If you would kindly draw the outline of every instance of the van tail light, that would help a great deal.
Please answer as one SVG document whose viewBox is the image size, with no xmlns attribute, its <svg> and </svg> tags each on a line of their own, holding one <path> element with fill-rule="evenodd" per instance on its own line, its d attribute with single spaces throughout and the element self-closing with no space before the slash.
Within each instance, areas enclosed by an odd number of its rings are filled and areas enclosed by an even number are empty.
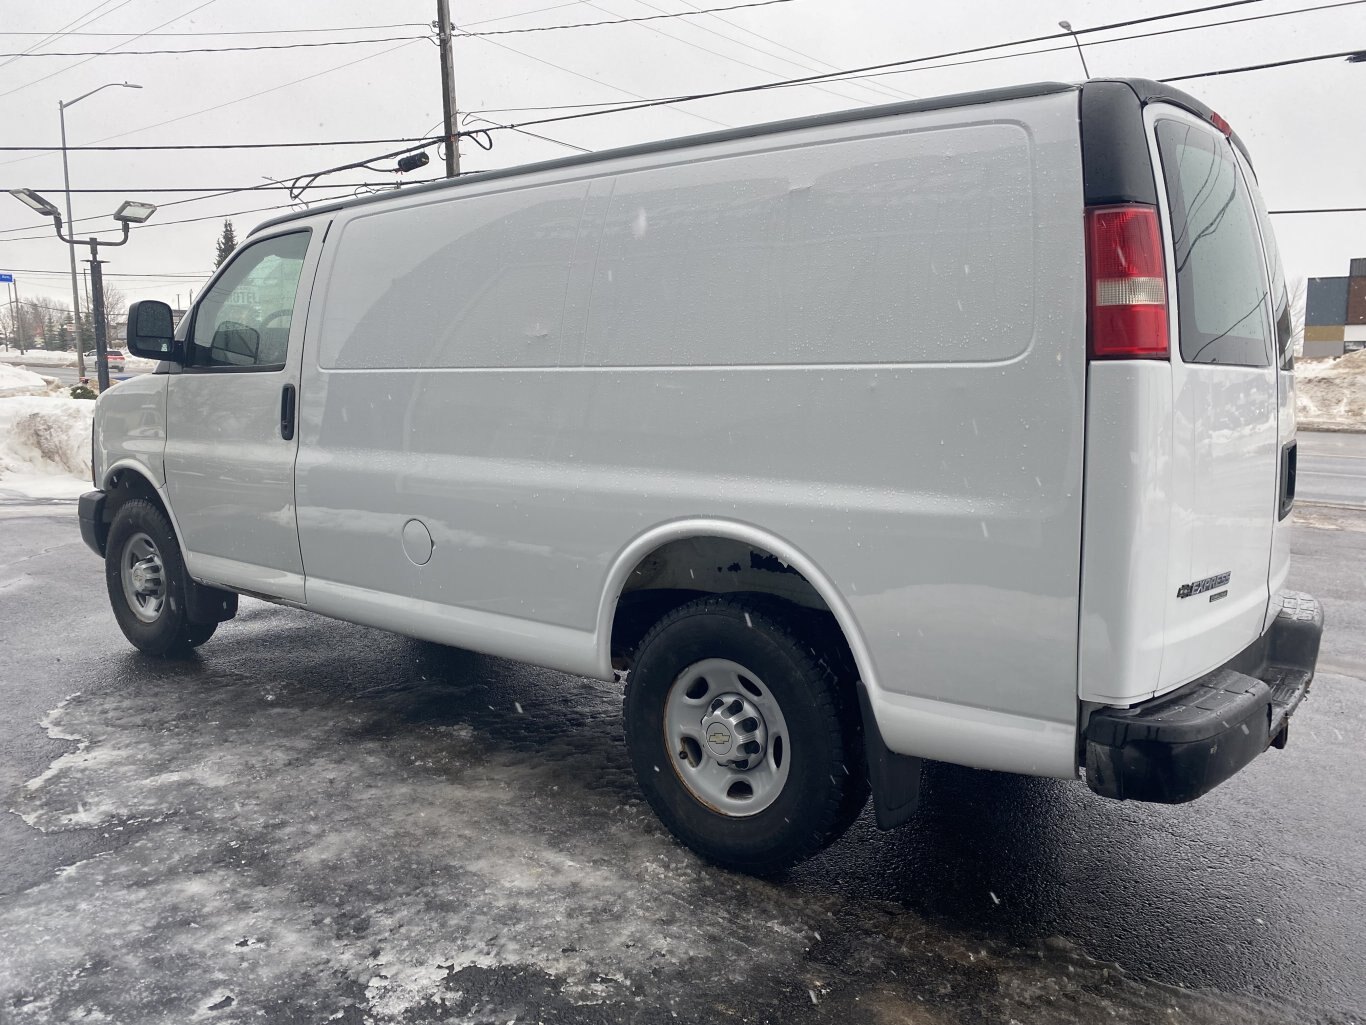
<svg viewBox="0 0 1366 1025">
<path fill-rule="evenodd" d="M 1169 358 L 1167 298 L 1161 234 L 1156 207 L 1138 204 L 1087 208 L 1086 231 L 1088 274 L 1088 348 L 1091 359 Z"/>
</svg>

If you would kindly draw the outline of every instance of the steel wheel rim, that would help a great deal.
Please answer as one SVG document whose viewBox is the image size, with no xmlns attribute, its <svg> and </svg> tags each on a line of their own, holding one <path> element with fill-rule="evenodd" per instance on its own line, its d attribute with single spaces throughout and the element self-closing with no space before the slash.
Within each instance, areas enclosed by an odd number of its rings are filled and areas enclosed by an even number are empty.
<svg viewBox="0 0 1366 1025">
<path fill-rule="evenodd" d="M 130 611 L 143 623 L 152 623 L 158 619 L 164 608 L 167 594 L 165 569 L 159 550 L 151 537 L 146 532 L 136 532 L 124 544 L 120 557 L 120 576 L 123 592 Z"/>
<path fill-rule="evenodd" d="M 694 663 L 681 672 L 670 687 L 664 710 L 664 737 L 671 764 L 682 785 L 695 799 L 719 814 L 739 818 L 755 815 L 770 807 L 783 791 L 789 775 L 792 753 L 787 725 L 778 702 L 762 678 L 739 663 L 723 659 L 708 659 Z M 729 744 L 721 736 L 730 733 Z"/>
</svg>

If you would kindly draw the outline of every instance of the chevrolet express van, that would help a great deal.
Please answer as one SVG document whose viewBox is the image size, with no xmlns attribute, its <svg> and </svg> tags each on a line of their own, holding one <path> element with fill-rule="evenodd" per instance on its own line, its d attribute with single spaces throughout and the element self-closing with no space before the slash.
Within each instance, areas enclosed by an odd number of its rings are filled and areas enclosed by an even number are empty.
<svg viewBox="0 0 1366 1025">
<path fill-rule="evenodd" d="M 164 362 L 99 397 L 95 426 L 95 487 L 79 504 L 83 537 L 104 559 L 114 613 L 132 644 L 150 655 L 178 654 L 207 641 L 243 594 L 369 626 L 624 684 L 626 747 L 648 802 L 683 843 L 721 864 L 766 873 L 801 860 L 839 836 L 871 796 L 881 827 L 905 822 L 916 806 L 922 759 L 1085 782 L 1106 798 L 1180 803 L 1206 793 L 1286 735 L 1314 672 L 1323 617 L 1312 597 L 1284 592 L 1297 451 L 1286 282 L 1250 158 L 1226 121 L 1191 96 L 1151 81 L 1025 86 L 837 113 L 564 159 L 314 207 L 264 223 L 238 248 L 174 330 L 167 305 L 145 300 L 130 308 L 129 350 Z"/>
</svg>

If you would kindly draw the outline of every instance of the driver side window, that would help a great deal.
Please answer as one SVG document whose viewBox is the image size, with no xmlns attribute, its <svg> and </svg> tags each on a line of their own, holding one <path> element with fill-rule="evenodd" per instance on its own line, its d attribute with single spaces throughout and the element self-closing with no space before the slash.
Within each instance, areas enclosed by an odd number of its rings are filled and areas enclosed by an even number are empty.
<svg viewBox="0 0 1366 1025">
<path fill-rule="evenodd" d="M 199 303 L 190 340 L 188 365 L 195 367 L 227 367 L 272 370 L 284 367 L 300 275 L 309 240 L 309 232 L 303 231 L 270 238 L 249 246 L 236 256 Z"/>
</svg>

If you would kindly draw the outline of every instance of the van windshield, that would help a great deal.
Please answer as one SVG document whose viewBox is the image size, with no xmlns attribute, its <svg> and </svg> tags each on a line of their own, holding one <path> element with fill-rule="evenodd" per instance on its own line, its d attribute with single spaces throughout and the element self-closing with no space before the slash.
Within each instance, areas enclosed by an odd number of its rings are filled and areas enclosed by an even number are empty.
<svg viewBox="0 0 1366 1025">
<path fill-rule="evenodd" d="M 1158 122 L 1156 129 L 1171 216 L 1177 281 L 1180 349 L 1184 362 L 1263 366 L 1270 365 L 1269 319 L 1267 313 L 1269 292 L 1256 211 L 1231 147 L 1224 138 L 1189 123 L 1165 120 Z"/>
</svg>

